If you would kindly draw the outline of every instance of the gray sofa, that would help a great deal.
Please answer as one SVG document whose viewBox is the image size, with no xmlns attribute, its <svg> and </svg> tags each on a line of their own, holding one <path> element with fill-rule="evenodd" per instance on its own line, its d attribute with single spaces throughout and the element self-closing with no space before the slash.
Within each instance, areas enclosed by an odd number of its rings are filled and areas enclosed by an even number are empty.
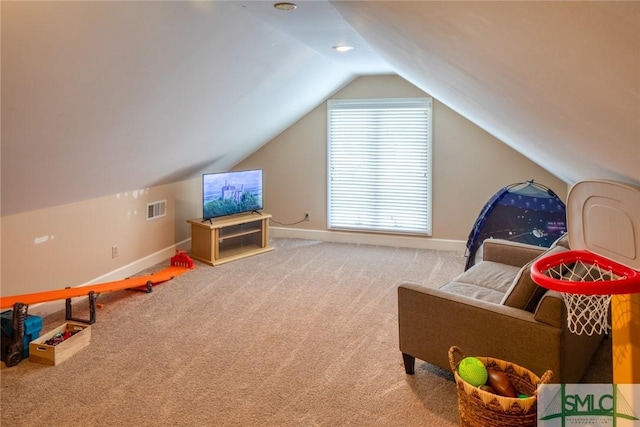
<svg viewBox="0 0 640 427">
<path fill-rule="evenodd" d="M 553 383 L 578 383 L 603 339 L 602 335 L 576 335 L 567 330 L 566 309 L 560 293 L 540 287 L 530 279 L 530 263 L 543 254 L 559 252 L 568 250 L 567 238 L 560 238 L 550 249 L 497 239 L 489 239 L 483 243 L 482 260 L 450 282 L 438 288 L 427 287 L 417 284 L 406 283 L 398 286 L 399 347 L 402 353 L 406 374 L 413 374 L 416 358 L 450 371 L 448 351 L 455 344 L 468 356 L 486 356 L 505 360 L 527 368 L 539 376 L 549 369 L 554 373 Z"/>
</svg>

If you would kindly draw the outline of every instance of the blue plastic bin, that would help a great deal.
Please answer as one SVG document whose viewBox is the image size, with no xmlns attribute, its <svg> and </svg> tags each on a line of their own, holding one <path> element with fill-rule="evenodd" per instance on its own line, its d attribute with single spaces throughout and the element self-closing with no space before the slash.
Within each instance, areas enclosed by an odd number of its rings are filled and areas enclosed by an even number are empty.
<svg viewBox="0 0 640 427">
<path fill-rule="evenodd" d="M 29 354 L 29 343 L 39 337 L 43 326 L 43 322 L 41 317 L 27 314 L 25 321 L 25 332 L 23 340 L 23 358 L 28 358 Z M 0 314 L 0 319 L 3 332 L 7 334 L 11 338 L 13 338 L 13 313 L 11 309 Z"/>
</svg>

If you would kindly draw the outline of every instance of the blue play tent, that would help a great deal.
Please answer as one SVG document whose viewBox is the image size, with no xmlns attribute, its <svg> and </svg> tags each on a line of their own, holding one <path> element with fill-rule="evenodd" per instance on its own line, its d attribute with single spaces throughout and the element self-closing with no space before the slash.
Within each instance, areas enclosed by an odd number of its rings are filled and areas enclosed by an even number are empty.
<svg viewBox="0 0 640 427">
<path fill-rule="evenodd" d="M 477 251 L 486 238 L 497 238 L 544 247 L 550 247 L 552 243 L 566 232 L 566 207 L 562 200 L 549 188 L 532 180 L 506 186 L 493 195 L 483 208 L 475 222 L 467 242 L 465 255 L 467 258 L 465 270 L 474 265 Z"/>
</svg>

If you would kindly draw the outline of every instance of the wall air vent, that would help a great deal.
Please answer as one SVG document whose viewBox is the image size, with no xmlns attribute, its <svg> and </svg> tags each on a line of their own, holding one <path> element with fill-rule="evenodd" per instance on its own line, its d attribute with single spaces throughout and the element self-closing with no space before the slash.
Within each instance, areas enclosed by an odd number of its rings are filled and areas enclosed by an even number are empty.
<svg viewBox="0 0 640 427">
<path fill-rule="evenodd" d="M 147 220 L 150 220 L 166 216 L 166 200 L 162 200 L 147 204 Z"/>
</svg>

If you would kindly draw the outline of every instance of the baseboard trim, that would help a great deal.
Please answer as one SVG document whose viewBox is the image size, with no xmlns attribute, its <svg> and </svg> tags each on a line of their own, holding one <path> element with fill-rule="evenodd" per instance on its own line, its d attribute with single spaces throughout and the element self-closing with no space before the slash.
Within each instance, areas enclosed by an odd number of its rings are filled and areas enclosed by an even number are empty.
<svg viewBox="0 0 640 427">
<path fill-rule="evenodd" d="M 270 236 L 278 238 L 291 238 L 346 243 L 366 244 L 399 247 L 403 247 L 449 251 L 458 252 L 464 254 L 466 246 L 466 241 L 442 239 L 437 239 L 425 237 L 394 235 L 376 234 L 322 230 L 314 230 L 280 227 L 269 227 Z"/>
<path fill-rule="evenodd" d="M 120 280 L 133 276 L 141 271 L 151 267 L 168 259 L 175 255 L 176 250 L 189 250 L 191 238 L 189 238 L 135 261 L 80 285 L 77 287 L 82 287 L 97 284 Z M 35 315 L 43 317 L 60 311 L 65 309 L 65 300 L 54 301 L 35 304 L 29 306 L 29 314 Z M 87 297 L 80 297 L 73 300 L 74 305 L 88 299 Z"/>
</svg>

